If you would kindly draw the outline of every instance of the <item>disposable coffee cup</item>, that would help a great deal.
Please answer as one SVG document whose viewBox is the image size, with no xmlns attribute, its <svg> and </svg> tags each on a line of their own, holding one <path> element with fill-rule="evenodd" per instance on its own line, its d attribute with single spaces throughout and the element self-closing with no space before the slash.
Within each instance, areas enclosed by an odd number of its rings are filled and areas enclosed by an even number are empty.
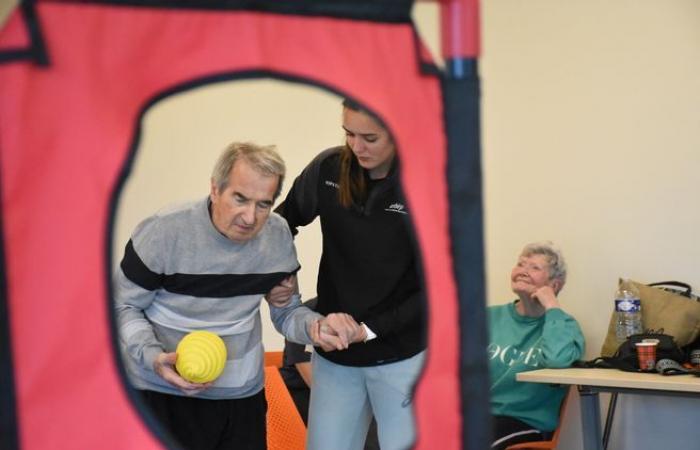
<svg viewBox="0 0 700 450">
<path fill-rule="evenodd" d="M 697 369 L 700 369 L 700 349 L 695 349 L 690 352 L 689 359 L 690 362 L 693 367 Z"/>
<path fill-rule="evenodd" d="M 639 366 L 642 371 L 654 371 L 656 363 L 656 349 L 658 344 L 658 340 L 652 339 L 636 343 L 637 354 L 638 356 Z"/>
</svg>

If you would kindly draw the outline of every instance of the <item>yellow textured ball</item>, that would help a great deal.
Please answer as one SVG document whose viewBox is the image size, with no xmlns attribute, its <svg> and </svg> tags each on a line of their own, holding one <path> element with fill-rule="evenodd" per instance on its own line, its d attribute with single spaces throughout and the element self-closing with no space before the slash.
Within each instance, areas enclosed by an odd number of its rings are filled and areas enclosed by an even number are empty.
<svg viewBox="0 0 700 450">
<path fill-rule="evenodd" d="M 227 352 L 226 347 L 222 339 L 217 335 L 208 331 L 194 331 L 184 336 L 178 344 L 176 351 L 177 355 L 176 368 L 181 377 L 193 383 L 206 383 L 214 380 L 222 374 L 227 358 Z"/>
</svg>

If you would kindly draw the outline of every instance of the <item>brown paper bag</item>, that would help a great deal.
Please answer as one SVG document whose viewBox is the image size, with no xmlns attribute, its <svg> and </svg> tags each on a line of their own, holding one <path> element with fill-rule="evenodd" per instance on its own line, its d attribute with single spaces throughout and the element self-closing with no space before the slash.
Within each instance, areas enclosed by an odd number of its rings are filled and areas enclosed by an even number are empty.
<svg viewBox="0 0 700 450">
<path fill-rule="evenodd" d="M 700 334 L 700 302 L 677 293 L 628 280 L 636 286 L 640 294 L 643 330 L 658 330 L 662 329 L 665 334 L 673 336 L 678 346 L 682 347 L 696 340 Z M 601 356 L 612 356 L 616 351 L 619 345 L 616 340 L 615 325 L 615 311 L 613 310 L 606 338 L 601 349 Z"/>
</svg>

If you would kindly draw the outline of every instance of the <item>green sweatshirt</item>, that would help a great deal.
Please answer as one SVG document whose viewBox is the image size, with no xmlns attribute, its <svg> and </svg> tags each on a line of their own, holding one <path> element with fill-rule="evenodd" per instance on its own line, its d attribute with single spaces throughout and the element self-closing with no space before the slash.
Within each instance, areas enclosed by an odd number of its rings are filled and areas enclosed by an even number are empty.
<svg viewBox="0 0 700 450">
<path fill-rule="evenodd" d="M 560 405 L 567 388 L 538 383 L 519 382 L 515 380 L 516 373 L 545 368 L 566 368 L 584 355 L 584 338 L 578 324 L 575 319 L 558 308 L 549 309 L 543 316 L 535 318 L 520 315 L 515 308 L 515 301 L 508 304 L 488 307 L 488 314 L 490 333 L 488 356 L 490 363 L 491 391 L 491 411 L 493 415 L 509 416 L 522 421 L 542 431 L 552 431 L 557 427 Z"/>
</svg>

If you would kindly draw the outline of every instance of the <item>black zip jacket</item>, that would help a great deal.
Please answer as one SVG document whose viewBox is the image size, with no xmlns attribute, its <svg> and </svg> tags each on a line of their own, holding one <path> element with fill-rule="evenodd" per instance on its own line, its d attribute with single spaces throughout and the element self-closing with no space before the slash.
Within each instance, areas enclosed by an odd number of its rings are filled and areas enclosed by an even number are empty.
<svg viewBox="0 0 700 450">
<path fill-rule="evenodd" d="M 425 348 L 424 298 L 417 270 L 417 258 L 406 206 L 399 189 L 398 173 L 394 167 L 385 179 L 371 180 L 367 177 L 369 191 L 366 203 L 348 208 L 341 206 L 338 199 L 338 190 L 341 147 L 326 150 L 316 157 L 295 180 L 289 194 L 277 210 L 287 221 L 293 234 L 298 232 L 297 228 L 311 223 L 316 217 L 320 217 L 323 240 L 323 250 L 319 268 L 317 287 L 318 303 L 316 311 L 324 315 L 335 312 L 349 313 L 357 322 L 364 322 L 378 337 L 365 343 L 352 344 L 348 350 L 327 352 L 317 347 L 317 352 L 327 359 L 339 364 L 353 366 L 369 366 L 399 361 L 415 355 Z"/>
</svg>

